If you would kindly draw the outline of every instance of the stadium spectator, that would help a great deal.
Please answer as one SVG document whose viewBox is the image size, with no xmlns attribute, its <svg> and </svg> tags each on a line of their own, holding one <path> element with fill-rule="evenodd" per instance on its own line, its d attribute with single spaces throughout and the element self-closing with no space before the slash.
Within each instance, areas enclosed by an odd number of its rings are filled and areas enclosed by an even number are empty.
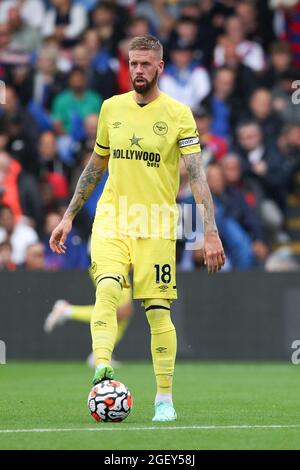
<svg viewBox="0 0 300 470">
<path fill-rule="evenodd" d="M 285 42 L 281 41 L 274 41 L 270 47 L 270 56 L 269 65 L 260 79 L 262 86 L 270 90 L 277 85 L 282 75 L 290 70 L 292 63 L 292 55 L 289 44 Z"/>
<path fill-rule="evenodd" d="M 243 63 L 254 71 L 257 72 L 262 72 L 265 68 L 265 61 L 264 52 L 260 44 L 254 41 L 250 41 L 246 39 L 246 33 L 240 18 L 236 16 L 232 16 L 226 20 L 226 24 L 225 28 L 226 34 L 219 38 L 217 45 L 214 52 L 214 62 L 215 66 L 219 67 L 225 64 L 225 52 L 224 47 L 227 42 L 234 44 L 238 55 Z"/>
<path fill-rule="evenodd" d="M 248 206 L 253 209 L 258 211 L 262 201 L 256 196 L 261 194 L 258 187 L 254 180 L 243 177 L 242 173 L 241 162 L 239 156 L 235 153 L 228 153 L 225 157 L 221 162 L 221 164 L 226 182 L 227 185 L 231 187 L 238 188 L 243 194 L 244 199 Z"/>
<path fill-rule="evenodd" d="M 225 187 L 224 177 L 221 168 L 219 164 L 209 164 L 207 171 L 207 177 L 214 201 L 217 224 L 222 242 L 225 248 L 227 256 L 231 264 L 233 269 L 247 270 L 254 266 L 254 254 L 252 248 L 252 244 L 251 237 L 238 221 L 232 217 L 230 205 L 226 208 L 226 198 L 222 197 Z M 232 211 L 234 216 L 238 212 L 234 208 Z M 236 201 L 232 201 L 233 205 Z"/>
<path fill-rule="evenodd" d="M 195 43 L 196 58 L 201 61 L 202 65 L 209 69 L 210 69 L 213 61 L 213 53 L 215 46 L 217 35 L 217 28 L 214 28 L 212 12 L 214 8 L 214 2 L 210 0 L 199 2 L 192 2 L 181 3 L 180 13 L 181 17 L 192 19 L 197 26 L 197 35 Z M 189 31 L 192 27 L 192 24 L 189 25 L 185 22 L 185 30 Z M 169 41 L 173 38 L 171 35 Z"/>
<path fill-rule="evenodd" d="M 9 16 L 9 10 L 13 7 L 20 7 L 20 14 L 22 19 L 24 23 L 34 28 L 40 28 L 42 25 L 44 20 L 45 10 L 44 4 L 42 0 L 22 0 L 21 2 L 18 0 L 2 0 L 2 3 L 0 5 L 0 23 L 7 23 Z"/>
<path fill-rule="evenodd" d="M 18 97 L 21 106 L 26 107 L 29 103 L 32 97 L 32 87 L 33 75 L 34 73 L 31 64 L 15 64 L 7 69 L 6 78 L 6 83 L 10 85 L 15 91 Z"/>
<path fill-rule="evenodd" d="M 87 14 L 85 9 L 78 3 L 74 3 L 70 0 L 51 0 L 52 6 L 46 13 L 43 23 L 42 33 L 45 38 L 53 38 L 64 47 L 70 47 L 74 45 L 87 26 Z"/>
<path fill-rule="evenodd" d="M 25 219 L 19 219 L 19 221 L 15 223 L 13 213 L 11 208 L 8 205 L 2 204 L 0 206 L 0 243 L 7 240 L 9 241 L 12 247 L 12 261 L 18 266 L 22 265 L 25 261 L 26 250 L 28 246 L 38 241 L 38 236 L 34 229 L 27 223 Z"/>
<path fill-rule="evenodd" d="M 286 40 L 290 45 L 293 56 L 293 61 L 294 65 L 298 68 L 300 67 L 300 50 L 299 46 L 300 32 L 300 5 L 298 0 L 270 0 L 270 4 L 273 9 L 278 13 L 278 17 L 280 24 L 280 29 L 278 33 L 282 39 Z"/>
<path fill-rule="evenodd" d="M 18 184 L 18 175 L 21 171 L 21 167 L 16 161 L 12 161 L 9 155 L 5 152 L 1 152 L 0 155 L 0 201 L 10 207 L 13 213 L 14 219 L 17 220 L 21 217 L 22 213 Z"/>
<path fill-rule="evenodd" d="M 31 113 L 21 105 L 15 90 L 10 86 L 6 86 L 5 97 L 6 98 L 5 105 L 0 105 L 0 129 L 2 128 L 8 136 L 8 140 L 6 150 L 18 160 L 24 169 L 30 172 L 34 171 L 36 163 L 36 142 L 38 134 L 38 128 L 35 120 Z"/>
<path fill-rule="evenodd" d="M 234 95 L 235 79 L 236 77 L 234 71 L 227 67 L 221 67 L 215 71 L 213 82 L 213 89 L 211 95 L 203 102 L 211 109 L 212 117 L 212 121 L 211 130 L 214 134 L 223 138 L 230 142 L 232 138 L 232 134 L 235 124 L 238 120 L 242 111 L 241 112 L 239 101 Z"/>
<path fill-rule="evenodd" d="M 300 265 L 298 261 L 291 251 L 289 247 L 285 246 L 277 249 L 272 253 L 268 257 L 265 264 L 265 270 L 268 272 L 291 272 L 300 270 Z"/>
<path fill-rule="evenodd" d="M 2 189 L 2 194 L 0 198 L 1 202 L 8 205 L 12 210 L 15 220 L 19 221 L 24 214 L 33 227 L 40 231 L 42 222 L 42 208 L 40 200 L 40 196 L 38 187 L 33 177 L 25 172 L 17 161 L 11 158 L 7 152 L 0 151 L 0 185 Z"/>
<path fill-rule="evenodd" d="M 228 148 L 228 145 L 225 139 L 216 135 L 211 132 L 211 127 L 212 117 L 210 111 L 206 106 L 200 105 L 192 110 L 196 123 L 199 135 L 201 146 L 202 152 L 202 156 L 205 166 L 214 160 L 219 160 L 223 158 L 227 152 Z"/>
<path fill-rule="evenodd" d="M 107 51 L 100 47 L 100 41 L 99 41 L 96 55 L 92 56 L 87 46 L 81 43 L 74 47 L 72 53 L 73 65 L 84 72 L 86 80 L 87 88 L 92 90 L 100 94 L 105 100 L 116 93 L 116 75 L 114 69 L 116 65 L 111 55 Z"/>
<path fill-rule="evenodd" d="M 251 0 L 242 0 L 236 4 L 235 9 L 235 13 L 237 17 L 241 22 L 242 27 L 246 38 L 252 40 L 252 39 L 256 40 L 256 39 L 261 37 L 261 31 L 258 31 L 259 27 L 257 15 L 257 11 L 255 7 L 255 3 Z"/>
<path fill-rule="evenodd" d="M 81 143 L 82 144 L 81 149 L 84 147 L 85 148 L 91 148 L 92 150 L 95 141 L 97 130 L 98 118 L 98 114 L 94 113 L 93 114 L 89 114 L 84 120 L 84 134 L 83 139 Z"/>
<path fill-rule="evenodd" d="M 79 269 L 87 269 L 89 265 L 89 262 L 87 254 L 87 248 L 86 244 L 78 234 L 75 228 L 73 228 L 66 243 L 67 249 L 66 256 L 62 257 L 57 254 L 52 252 L 49 246 L 49 239 L 53 229 L 57 225 L 61 219 L 59 212 L 49 212 L 46 217 L 44 227 L 44 233 L 43 242 L 45 250 L 46 269 L 52 271 Z"/>
<path fill-rule="evenodd" d="M 172 48 L 170 52 L 170 61 L 160 79 L 160 89 L 174 98 L 186 104 L 192 108 L 200 104 L 210 91 L 210 81 L 209 76 L 206 70 L 193 60 L 193 51 L 190 45 L 179 42 L 172 44 Z"/>
<path fill-rule="evenodd" d="M 300 196 L 300 123 L 291 123 L 286 124 L 278 140 L 278 144 L 282 153 L 290 166 L 291 172 L 291 177 L 289 183 L 289 192 Z"/>
<path fill-rule="evenodd" d="M 163 0 L 153 0 L 150 2 L 144 0 L 137 4 L 136 10 L 136 14 L 143 16 L 147 18 L 150 24 L 154 34 L 155 34 L 163 40 L 168 37 L 169 34 L 179 13 L 178 5 L 177 2 L 170 2 Z"/>
<path fill-rule="evenodd" d="M 116 76 L 117 84 L 117 88 L 118 94 L 122 93 L 126 93 L 132 89 L 132 84 L 130 78 L 128 62 L 128 49 L 130 41 L 129 37 L 119 41 L 117 53 L 118 64 Z"/>
<path fill-rule="evenodd" d="M 224 182 L 223 200 L 225 200 L 227 207 L 227 213 L 241 224 L 250 236 L 252 241 L 252 249 L 258 261 L 264 261 L 269 251 L 265 239 L 265 235 L 262 221 L 256 199 L 251 189 L 242 178 L 240 161 L 236 154 L 228 154 L 221 162 L 221 167 L 223 172 Z"/>
<path fill-rule="evenodd" d="M 252 95 L 250 99 L 249 105 L 250 111 L 250 117 L 254 119 L 260 126 L 265 140 L 274 141 L 274 136 L 278 136 L 280 134 L 283 124 L 283 119 L 273 110 L 272 105 L 272 96 L 269 90 L 262 88 L 258 88 Z"/>
<path fill-rule="evenodd" d="M 26 251 L 24 264 L 22 268 L 27 271 L 44 271 L 46 267 L 45 256 L 45 250 L 44 246 L 41 242 L 37 242 L 30 245 L 26 248 Z"/>
<path fill-rule="evenodd" d="M 45 110 L 50 111 L 53 100 L 56 95 L 63 90 L 66 84 L 66 76 L 57 70 L 58 51 L 56 47 L 44 46 L 39 50 L 37 60 L 35 66 L 35 72 L 32 87 L 33 87 L 32 94 L 34 103 L 40 107 L 41 111 Z"/>
<path fill-rule="evenodd" d="M 300 122 L 300 107 L 297 106 L 299 98 L 299 81 L 300 75 L 299 71 L 294 69 L 290 69 L 287 71 L 282 73 L 276 85 L 272 88 L 273 107 L 278 113 L 284 121 L 295 121 Z"/>
<path fill-rule="evenodd" d="M 58 153 L 57 144 L 54 133 L 50 131 L 46 131 L 40 136 L 38 148 L 38 158 L 39 168 L 38 179 L 47 180 L 51 185 L 53 189 L 53 194 L 55 198 L 67 198 L 69 193 L 69 187 L 67 177 L 69 173 L 69 169 L 60 159 Z"/>
<path fill-rule="evenodd" d="M 38 29 L 30 25 L 23 20 L 19 6 L 11 6 L 8 11 L 7 23 L 10 29 L 11 35 L 11 48 L 21 51 L 28 52 L 32 52 L 36 50 L 40 47 L 41 43 L 41 37 L 40 33 Z"/>
<path fill-rule="evenodd" d="M 251 95 L 259 85 L 259 80 L 256 73 L 249 67 L 243 63 L 237 52 L 234 44 L 229 42 L 224 44 L 224 66 L 232 70 L 235 74 L 235 86 L 234 92 L 235 96 L 237 96 L 241 103 L 241 107 L 247 107 L 247 101 Z"/>
<path fill-rule="evenodd" d="M 5 240 L 0 243 L 0 272 L 3 271 L 15 271 L 17 267 L 15 263 L 13 262 L 12 257 L 12 247 L 10 242 Z"/>
<path fill-rule="evenodd" d="M 88 115 L 94 113 L 98 113 L 101 107 L 102 99 L 98 94 L 86 88 L 86 80 L 84 72 L 79 68 L 74 68 L 69 75 L 69 88 L 57 95 L 53 103 L 52 113 L 53 115 L 55 129 L 58 134 L 72 133 L 78 131 L 78 125 L 82 128 L 84 118 Z"/>
<path fill-rule="evenodd" d="M 276 238 L 283 225 L 288 183 L 290 176 L 290 167 L 278 150 L 274 145 L 264 143 L 262 132 L 258 124 L 254 121 L 250 121 L 245 123 L 240 124 L 237 129 L 237 136 L 239 147 L 239 154 L 242 166 L 243 176 L 249 178 L 254 179 L 261 194 L 262 204 L 261 203 L 262 217 L 265 224 Z"/>
<path fill-rule="evenodd" d="M 175 22 L 174 28 L 170 34 L 168 41 L 166 45 L 166 51 L 167 55 L 173 47 L 173 43 L 177 43 L 188 48 L 192 49 L 197 60 L 200 61 L 203 57 L 203 52 L 198 41 L 198 32 L 199 28 L 198 23 L 199 19 L 188 16 L 182 16 Z M 200 18 L 200 10 L 198 10 L 199 16 Z"/>
<path fill-rule="evenodd" d="M 128 17 L 128 12 L 122 5 L 103 0 L 97 4 L 92 13 L 92 26 L 97 32 L 99 39 L 101 42 L 102 47 L 110 53 L 114 55 L 116 54 L 117 46 L 120 40 L 124 38 L 125 25 Z"/>
<path fill-rule="evenodd" d="M 135 15 L 129 19 L 128 23 L 126 27 L 126 36 L 130 38 L 133 38 L 137 36 L 144 36 L 150 34 L 151 34 L 151 30 L 149 22 L 146 17 L 142 16 Z"/>
</svg>

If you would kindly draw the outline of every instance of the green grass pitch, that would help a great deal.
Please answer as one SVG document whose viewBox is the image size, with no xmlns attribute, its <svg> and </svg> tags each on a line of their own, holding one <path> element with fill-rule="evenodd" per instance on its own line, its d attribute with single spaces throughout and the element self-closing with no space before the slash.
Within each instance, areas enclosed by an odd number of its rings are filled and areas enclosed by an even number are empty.
<svg viewBox="0 0 300 470">
<path fill-rule="evenodd" d="M 174 395 L 178 421 L 170 423 L 152 423 L 154 393 L 155 389 L 151 363 L 125 363 L 116 372 L 116 378 L 125 383 L 132 392 L 134 405 L 131 415 L 122 424 L 96 423 L 89 415 L 86 404 L 93 372 L 81 363 L 10 363 L 0 366 L 0 449 L 87 449 L 124 450 L 137 449 L 154 450 L 215 449 L 300 449 L 300 408 L 299 404 L 300 366 L 280 363 L 218 363 L 178 362 L 176 371 Z"/>
</svg>

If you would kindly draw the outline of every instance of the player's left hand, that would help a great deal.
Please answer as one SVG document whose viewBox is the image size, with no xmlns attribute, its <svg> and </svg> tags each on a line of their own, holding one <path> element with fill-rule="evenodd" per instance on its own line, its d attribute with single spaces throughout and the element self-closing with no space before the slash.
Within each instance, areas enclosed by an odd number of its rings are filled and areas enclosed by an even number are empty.
<svg viewBox="0 0 300 470">
<path fill-rule="evenodd" d="M 204 253 L 204 262 L 206 265 L 209 273 L 216 272 L 220 271 L 225 262 L 225 255 L 222 243 L 217 232 L 207 232 L 204 236 L 204 245 L 203 249 Z"/>
</svg>

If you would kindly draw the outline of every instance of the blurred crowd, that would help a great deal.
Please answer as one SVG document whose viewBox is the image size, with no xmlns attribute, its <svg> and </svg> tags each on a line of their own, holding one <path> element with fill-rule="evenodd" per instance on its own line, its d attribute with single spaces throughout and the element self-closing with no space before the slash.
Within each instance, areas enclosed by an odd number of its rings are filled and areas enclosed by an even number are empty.
<svg viewBox="0 0 300 470">
<path fill-rule="evenodd" d="M 164 44 L 166 66 L 160 81 L 161 90 L 192 107 L 199 133 L 203 158 L 215 205 L 217 223 L 227 256 L 226 269 L 248 269 L 259 267 L 272 270 L 272 246 L 289 240 L 286 228 L 287 197 L 292 194 L 300 198 L 300 107 L 296 105 L 300 99 L 300 35 L 300 3 L 296 0 L 102 0 L 0 0 L 0 79 L 6 86 L 4 103 L 3 86 L 0 86 L 0 270 L 47 270 L 86 269 L 89 264 L 89 238 L 96 204 L 105 183 L 105 177 L 77 218 L 67 244 L 67 254 L 63 257 L 50 252 L 48 245 L 49 235 L 64 213 L 78 178 L 93 150 L 99 110 L 104 99 L 131 89 L 128 67 L 128 44 L 133 36 L 155 34 Z M 201 244 L 197 250 L 184 250 L 186 240 L 178 240 L 178 267 L 189 271 L 204 264 Z M 194 203 L 185 169 L 182 164 L 178 204 Z M 298 269 L 297 263 L 285 252 L 279 254 L 290 269 Z"/>
</svg>

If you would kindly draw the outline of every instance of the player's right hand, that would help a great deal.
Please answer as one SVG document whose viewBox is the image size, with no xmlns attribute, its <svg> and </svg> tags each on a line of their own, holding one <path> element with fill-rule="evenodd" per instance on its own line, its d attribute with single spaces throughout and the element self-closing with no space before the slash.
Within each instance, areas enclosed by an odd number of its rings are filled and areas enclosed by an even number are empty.
<svg viewBox="0 0 300 470">
<path fill-rule="evenodd" d="M 62 220 L 53 231 L 50 238 L 49 243 L 51 250 L 55 253 L 60 254 L 64 254 L 66 250 L 65 242 L 70 231 L 71 231 L 72 227 L 72 220 L 63 218 Z"/>
</svg>

